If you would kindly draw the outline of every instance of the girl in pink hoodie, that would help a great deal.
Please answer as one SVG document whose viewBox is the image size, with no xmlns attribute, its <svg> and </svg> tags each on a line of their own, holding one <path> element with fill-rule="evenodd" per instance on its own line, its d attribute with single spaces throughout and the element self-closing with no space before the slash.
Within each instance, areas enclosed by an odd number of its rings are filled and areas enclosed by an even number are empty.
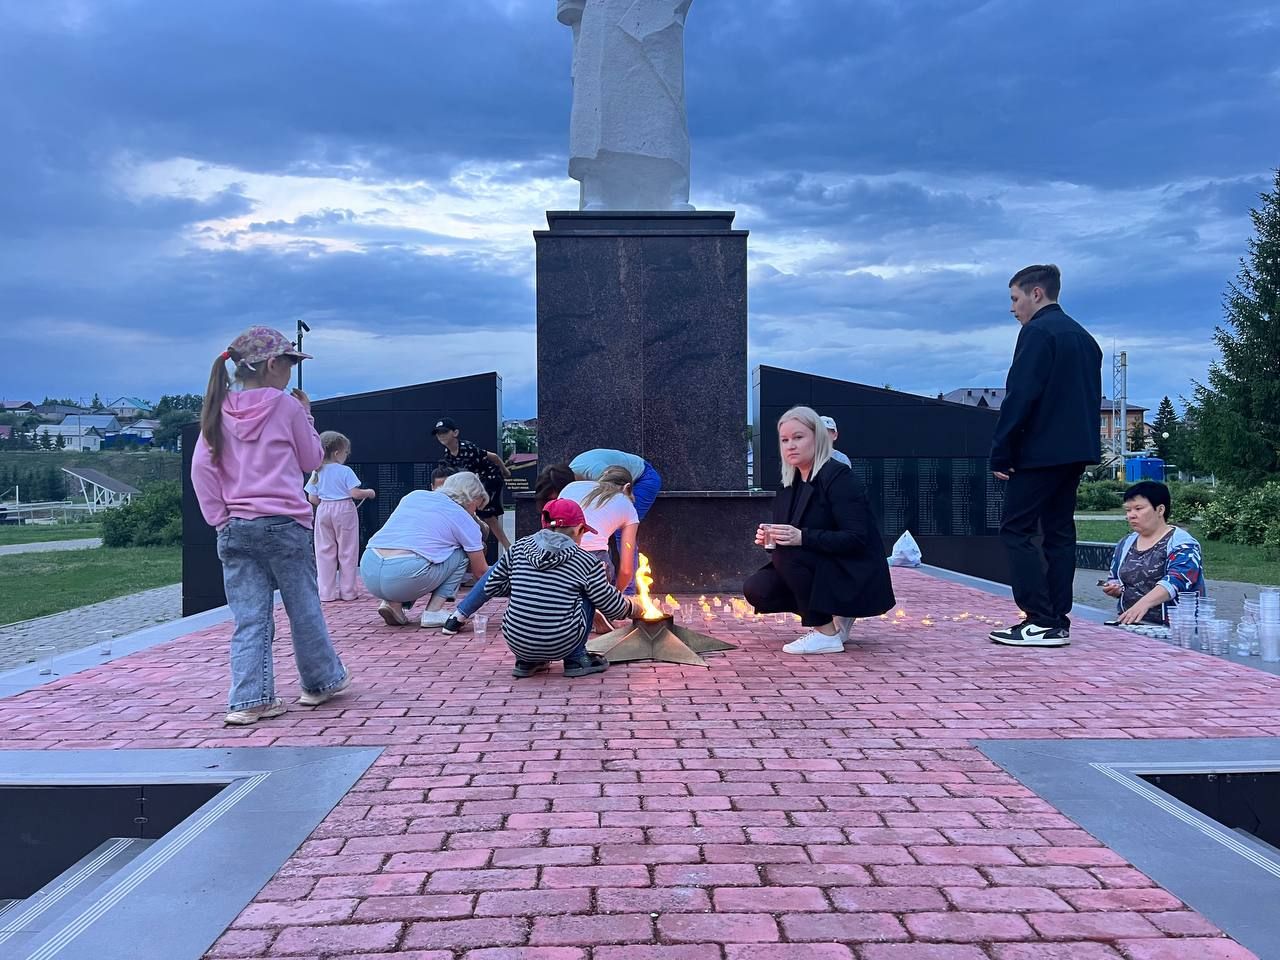
<svg viewBox="0 0 1280 960">
<path fill-rule="evenodd" d="M 288 614 L 302 694 L 298 702 L 311 707 L 323 703 L 349 686 L 350 679 L 332 644 L 319 600 L 312 533 L 312 510 L 303 491 L 303 475 L 318 468 L 325 456 L 310 413 L 309 397 L 298 388 L 286 394 L 295 364 L 306 358 L 282 333 L 267 327 L 253 327 L 241 334 L 214 362 L 201 413 L 201 434 L 193 454 L 192 481 L 205 520 L 217 530 L 218 555 L 223 565 L 226 597 L 237 624 L 231 640 L 231 686 L 226 724 L 246 725 L 285 713 L 285 702 L 275 695 L 272 650 L 274 634 L 274 590 L 279 589 Z M 234 362 L 234 387 L 225 370 L 228 359 Z"/>
</svg>

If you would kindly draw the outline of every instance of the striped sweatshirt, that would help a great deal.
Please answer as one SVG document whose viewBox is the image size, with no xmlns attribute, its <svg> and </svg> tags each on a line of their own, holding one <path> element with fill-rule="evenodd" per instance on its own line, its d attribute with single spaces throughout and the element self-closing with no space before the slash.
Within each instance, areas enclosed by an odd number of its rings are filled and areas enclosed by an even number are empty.
<svg viewBox="0 0 1280 960">
<path fill-rule="evenodd" d="M 504 638 L 518 660 L 540 662 L 566 658 L 587 637 L 590 626 L 584 617 L 582 603 L 587 598 L 606 618 L 615 619 L 630 613 L 630 601 L 608 582 L 601 561 L 582 550 L 570 537 L 553 530 L 542 530 L 516 542 L 491 569 L 485 588 L 486 600 L 500 595 L 510 598 L 502 624 Z"/>
</svg>

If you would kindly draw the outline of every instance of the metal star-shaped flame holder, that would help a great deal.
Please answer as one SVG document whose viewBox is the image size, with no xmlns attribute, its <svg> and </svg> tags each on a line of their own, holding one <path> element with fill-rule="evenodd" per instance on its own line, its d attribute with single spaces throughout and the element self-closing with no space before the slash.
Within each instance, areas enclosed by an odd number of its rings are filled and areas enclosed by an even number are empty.
<svg viewBox="0 0 1280 960">
<path fill-rule="evenodd" d="M 635 619 L 628 624 L 588 641 L 588 651 L 606 656 L 611 663 L 645 660 L 703 666 L 709 666 L 699 653 L 737 649 L 734 645 L 676 624 L 670 614 L 661 618 Z"/>
</svg>

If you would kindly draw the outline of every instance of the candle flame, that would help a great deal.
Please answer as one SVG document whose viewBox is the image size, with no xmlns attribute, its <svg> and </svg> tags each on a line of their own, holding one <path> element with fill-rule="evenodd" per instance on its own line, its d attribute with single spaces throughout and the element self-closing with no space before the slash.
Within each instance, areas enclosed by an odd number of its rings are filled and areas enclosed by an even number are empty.
<svg viewBox="0 0 1280 960">
<path fill-rule="evenodd" d="M 662 619 L 665 615 L 661 609 L 653 601 L 650 596 L 650 587 L 653 581 L 652 573 L 648 558 L 642 552 L 639 556 L 639 565 L 636 576 L 637 596 L 641 604 L 643 619 L 648 620 L 655 620 Z"/>
</svg>

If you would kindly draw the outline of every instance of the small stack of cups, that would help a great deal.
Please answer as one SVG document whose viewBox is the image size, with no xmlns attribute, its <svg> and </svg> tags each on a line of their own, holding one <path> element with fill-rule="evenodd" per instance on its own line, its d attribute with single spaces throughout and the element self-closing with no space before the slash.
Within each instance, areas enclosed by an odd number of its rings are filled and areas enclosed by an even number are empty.
<svg viewBox="0 0 1280 960">
<path fill-rule="evenodd" d="M 1267 590 L 1260 593 L 1258 602 L 1257 619 L 1257 630 L 1262 661 L 1267 662 L 1280 662 L 1280 590 Z"/>
</svg>

